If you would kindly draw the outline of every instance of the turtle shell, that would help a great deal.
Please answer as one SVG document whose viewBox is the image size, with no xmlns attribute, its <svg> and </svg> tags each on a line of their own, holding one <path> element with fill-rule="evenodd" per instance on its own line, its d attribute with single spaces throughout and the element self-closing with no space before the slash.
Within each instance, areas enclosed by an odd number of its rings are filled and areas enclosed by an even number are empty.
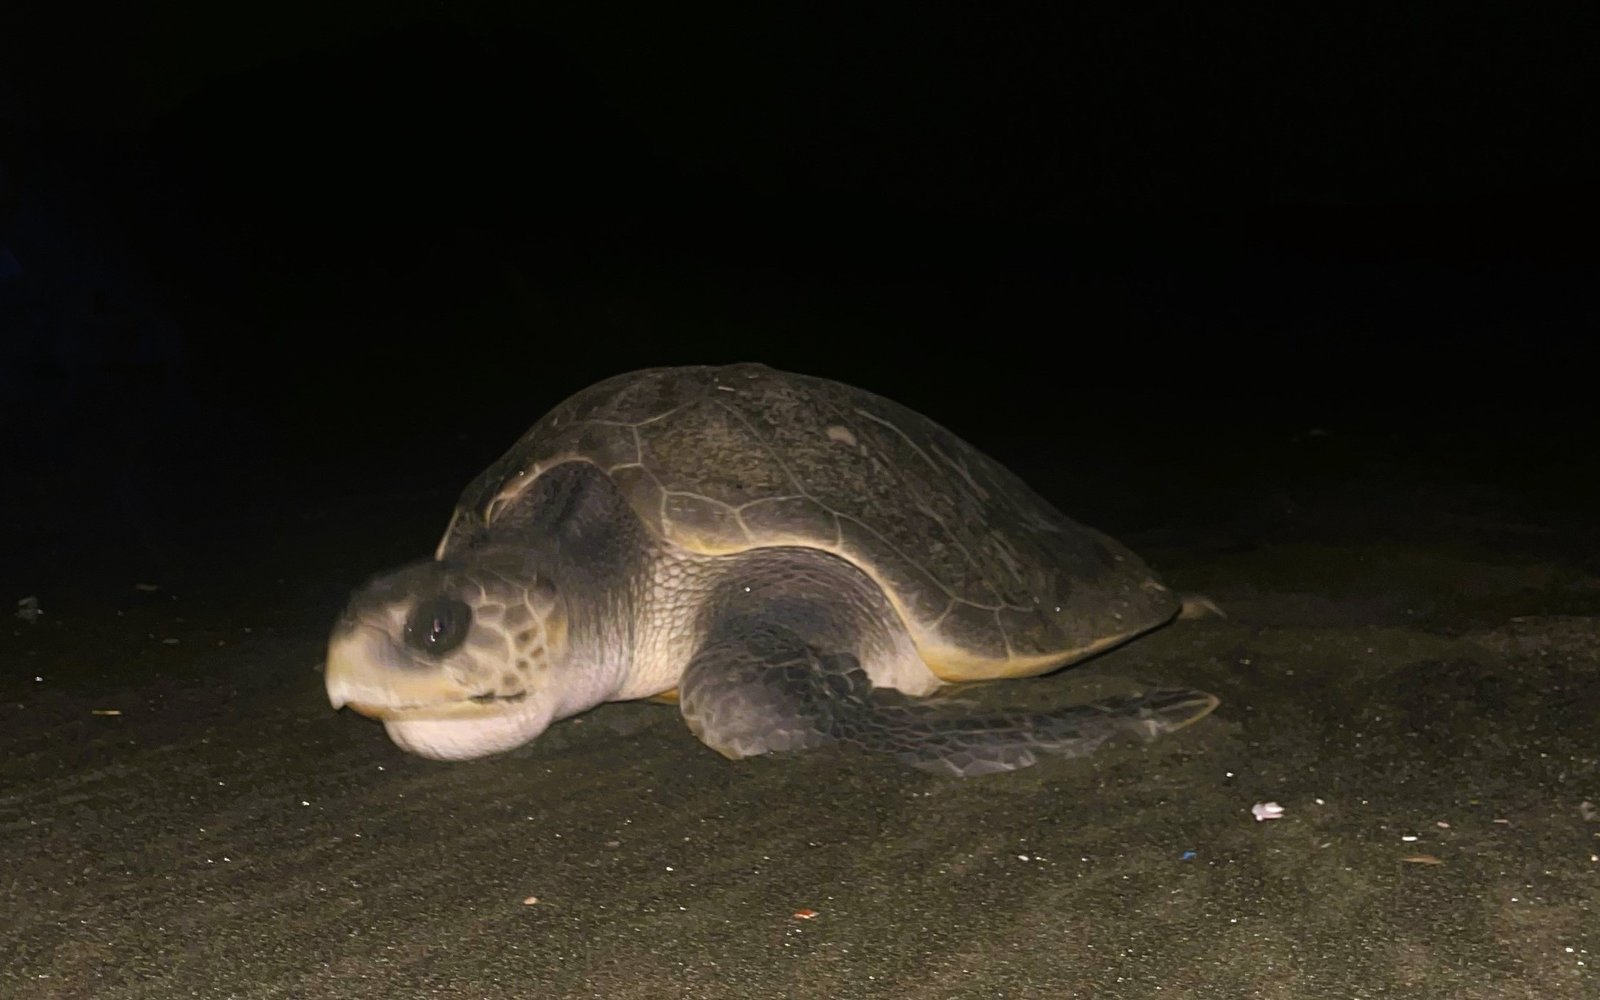
<svg viewBox="0 0 1600 1000">
<path fill-rule="evenodd" d="M 438 551 L 440 558 L 493 530 L 496 521 L 545 471 L 568 461 L 590 462 L 610 476 L 645 525 L 669 543 L 703 555 L 733 554 L 763 547 L 798 546 L 827 551 L 848 560 L 878 582 L 900 613 L 925 663 L 943 680 L 955 682 L 1039 674 L 1091 654 L 1172 619 L 1180 602 L 1138 557 L 1112 538 L 1067 518 L 1007 470 L 936 423 L 890 400 L 840 383 L 749 364 L 660 368 L 619 375 L 582 390 L 553 409 L 466 489 Z"/>
</svg>

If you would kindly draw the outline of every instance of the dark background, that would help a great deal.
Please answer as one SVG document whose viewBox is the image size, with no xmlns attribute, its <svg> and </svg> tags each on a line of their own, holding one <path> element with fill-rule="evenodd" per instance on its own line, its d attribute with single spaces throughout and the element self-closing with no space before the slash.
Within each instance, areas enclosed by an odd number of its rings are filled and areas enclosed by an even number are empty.
<svg viewBox="0 0 1600 1000">
<path fill-rule="evenodd" d="M 110 571 L 169 572 L 236 545 L 280 545 L 332 497 L 415 509 L 393 549 L 421 555 L 442 529 L 454 492 L 558 399 L 603 376 L 643 365 L 752 360 L 855 382 L 922 409 L 1022 471 L 1071 512 L 1113 528 L 1148 527 L 1190 504 L 1191 483 L 1252 482 L 1267 496 L 1311 445 L 1380 476 L 1432 470 L 1586 504 L 1593 486 L 1591 338 L 1596 324 L 1592 9 L 1537 21 L 1522 7 L 1259 9 L 904 4 L 845 11 L 761 5 L 461 4 L 125 6 L 114 9 L 8 5 L 0 25 L 0 387 L 5 405 L 4 513 L 19 587 Z"/>
</svg>

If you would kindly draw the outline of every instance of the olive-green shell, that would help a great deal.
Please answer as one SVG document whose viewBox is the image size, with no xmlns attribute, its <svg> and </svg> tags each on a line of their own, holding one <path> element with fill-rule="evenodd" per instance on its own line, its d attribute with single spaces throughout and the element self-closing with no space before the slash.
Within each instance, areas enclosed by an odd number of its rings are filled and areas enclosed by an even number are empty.
<svg viewBox="0 0 1600 1000">
<path fill-rule="evenodd" d="M 486 529 L 544 470 L 569 461 L 587 461 L 608 473 L 644 523 L 668 542 L 702 555 L 725 554 L 772 546 L 803 546 L 839 554 L 878 581 L 901 614 L 927 665 L 945 681 L 1036 675 L 1164 623 L 1178 611 L 1179 602 L 1138 557 L 1114 540 L 1063 515 L 1004 468 L 934 422 L 892 401 L 837 382 L 744 365 L 648 369 L 613 377 L 581 391 L 556 407 L 467 488 L 439 550 L 441 557 Z"/>
</svg>

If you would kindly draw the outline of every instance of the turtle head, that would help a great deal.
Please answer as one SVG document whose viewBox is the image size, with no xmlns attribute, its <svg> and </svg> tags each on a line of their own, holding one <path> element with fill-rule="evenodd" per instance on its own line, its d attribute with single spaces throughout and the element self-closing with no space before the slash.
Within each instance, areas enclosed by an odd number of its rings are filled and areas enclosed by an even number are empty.
<svg viewBox="0 0 1600 1000">
<path fill-rule="evenodd" d="M 522 555 L 479 549 L 457 560 L 420 562 L 374 579 L 356 592 L 331 633 L 326 665 L 326 686 L 331 703 L 384 721 L 389 736 L 405 750 L 434 759 L 466 759 L 509 750 L 536 737 L 556 718 L 569 714 L 569 694 L 554 684 L 568 655 L 566 606 L 552 581 L 535 572 Z"/>
</svg>

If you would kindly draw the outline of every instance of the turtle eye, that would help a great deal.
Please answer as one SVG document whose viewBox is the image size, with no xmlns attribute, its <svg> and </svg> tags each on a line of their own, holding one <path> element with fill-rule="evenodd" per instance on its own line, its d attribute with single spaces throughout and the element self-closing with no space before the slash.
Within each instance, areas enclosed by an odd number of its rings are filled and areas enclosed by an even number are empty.
<svg viewBox="0 0 1600 1000">
<path fill-rule="evenodd" d="M 442 656 L 461 644 L 468 632 L 472 619 L 472 612 L 467 604 L 457 599 L 440 596 L 424 601 L 413 610 L 406 625 L 406 640 L 408 644 L 431 656 Z"/>
</svg>

